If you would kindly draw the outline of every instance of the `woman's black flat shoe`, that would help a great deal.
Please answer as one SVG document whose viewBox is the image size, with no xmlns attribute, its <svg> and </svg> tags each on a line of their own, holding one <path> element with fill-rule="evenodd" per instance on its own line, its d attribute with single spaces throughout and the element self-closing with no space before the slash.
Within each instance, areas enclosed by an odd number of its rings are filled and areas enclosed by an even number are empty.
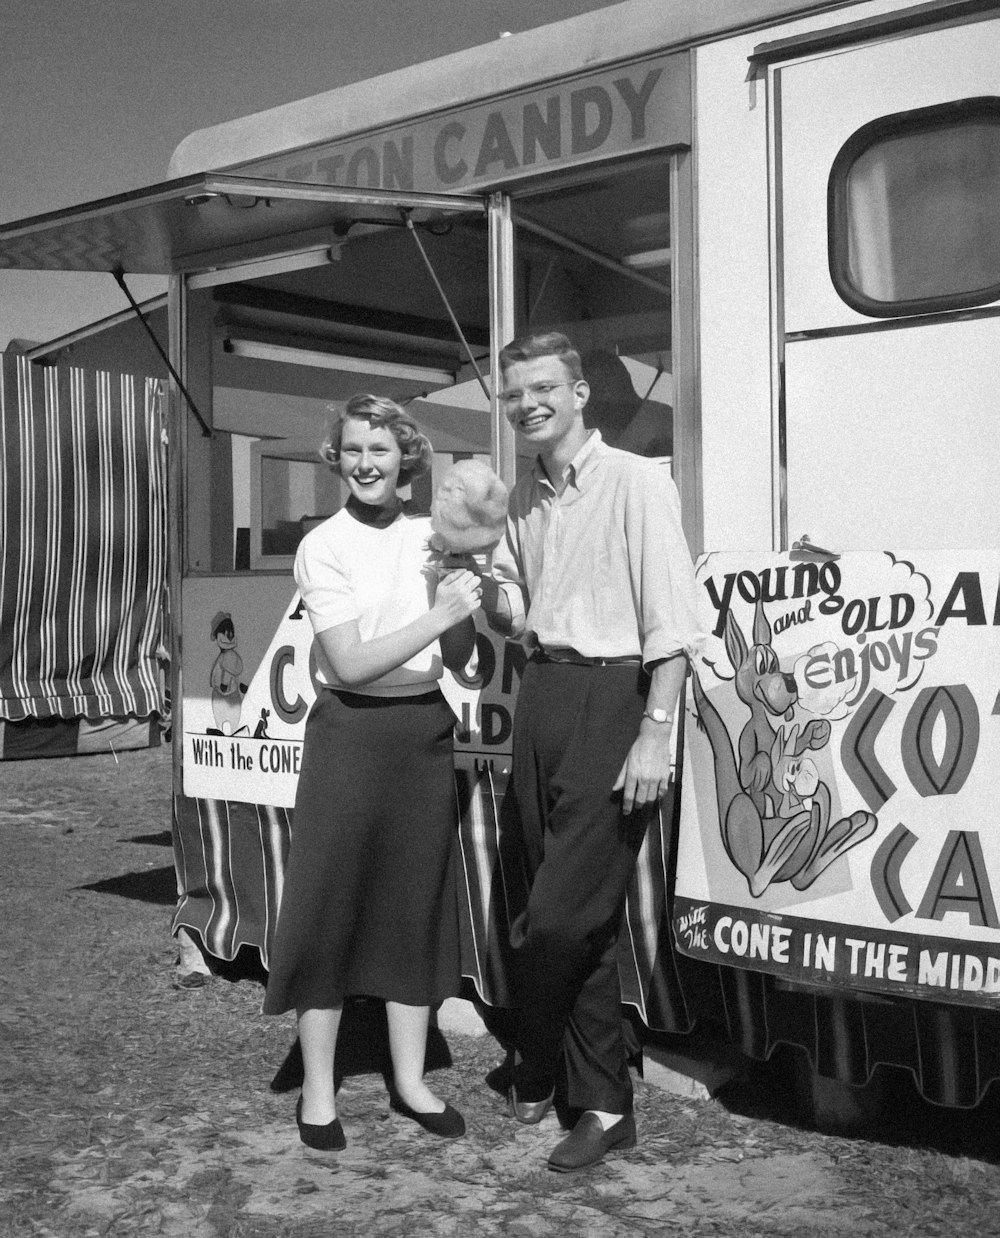
<svg viewBox="0 0 1000 1238">
<path fill-rule="evenodd" d="M 344 1150 L 347 1142 L 339 1117 L 327 1124 L 311 1124 L 303 1122 L 301 1115 L 303 1102 L 300 1095 L 296 1111 L 296 1120 L 301 1142 L 314 1150 L 327 1151 Z"/>
<path fill-rule="evenodd" d="M 466 1128 L 465 1121 L 461 1114 L 447 1103 L 443 1112 L 421 1112 L 415 1111 L 398 1098 L 393 1098 L 390 1103 L 394 1111 L 414 1121 L 429 1133 L 444 1138 L 458 1138 L 465 1134 Z"/>
</svg>

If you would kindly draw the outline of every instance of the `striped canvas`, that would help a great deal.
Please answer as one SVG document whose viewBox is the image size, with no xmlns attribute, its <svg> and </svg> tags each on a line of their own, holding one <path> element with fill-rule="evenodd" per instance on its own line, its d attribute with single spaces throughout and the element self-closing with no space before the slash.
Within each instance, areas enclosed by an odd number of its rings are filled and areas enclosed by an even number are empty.
<svg viewBox="0 0 1000 1238">
<path fill-rule="evenodd" d="M 178 901 L 171 932 L 185 926 L 201 938 L 207 951 L 216 958 L 232 961 L 243 945 L 257 949 L 266 968 L 273 938 L 291 832 L 291 813 L 288 809 L 215 799 L 174 796 L 173 845 L 178 887 Z"/>
<path fill-rule="evenodd" d="M 166 571 L 166 481 L 163 436 L 163 385 L 160 381 L 63 366 L 42 368 L 11 352 L 4 353 L 0 378 L 0 507 L 4 530 L 0 569 L 0 716 L 6 719 L 140 717 L 163 712 L 163 685 L 156 654 L 161 642 Z"/>
</svg>

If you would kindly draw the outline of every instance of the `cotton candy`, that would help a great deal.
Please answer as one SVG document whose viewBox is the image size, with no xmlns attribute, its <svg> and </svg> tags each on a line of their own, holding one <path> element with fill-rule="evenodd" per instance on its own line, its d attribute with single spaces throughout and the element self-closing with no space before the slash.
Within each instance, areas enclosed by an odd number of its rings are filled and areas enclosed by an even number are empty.
<svg viewBox="0 0 1000 1238">
<path fill-rule="evenodd" d="M 505 485 L 489 466 L 475 459 L 465 459 L 456 462 L 447 469 L 436 487 L 431 509 L 432 543 L 437 550 L 450 554 L 479 553 L 491 551 L 504 535 L 507 511 L 508 494 Z"/>
</svg>

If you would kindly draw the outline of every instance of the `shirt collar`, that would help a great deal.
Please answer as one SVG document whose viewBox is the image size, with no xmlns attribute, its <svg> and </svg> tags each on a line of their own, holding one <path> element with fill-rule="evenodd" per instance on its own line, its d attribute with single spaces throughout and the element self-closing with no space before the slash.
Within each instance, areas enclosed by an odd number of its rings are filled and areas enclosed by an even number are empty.
<svg viewBox="0 0 1000 1238">
<path fill-rule="evenodd" d="M 589 434 L 568 466 L 566 472 L 566 484 L 578 490 L 581 481 L 596 465 L 599 449 L 603 441 L 601 432 L 595 428 Z M 535 457 L 534 470 L 536 482 L 543 484 L 549 488 L 555 489 L 543 465 L 540 457 Z"/>
</svg>

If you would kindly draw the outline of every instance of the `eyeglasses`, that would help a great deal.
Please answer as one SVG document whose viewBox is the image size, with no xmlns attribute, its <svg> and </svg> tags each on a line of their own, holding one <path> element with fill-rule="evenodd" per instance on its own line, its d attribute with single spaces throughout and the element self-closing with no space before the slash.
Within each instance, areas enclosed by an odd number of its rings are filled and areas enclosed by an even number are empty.
<svg viewBox="0 0 1000 1238">
<path fill-rule="evenodd" d="M 561 382 L 540 382 L 532 384 L 523 389 L 513 389 L 499 393 L 498 400 L 504 408 L 511 408 L 517 406 L 527 394 L 536 403 L 544 403 L 553 391 L 561 387 L 570 386 L 575 386 L 579 379 Z"/>
</svg>

